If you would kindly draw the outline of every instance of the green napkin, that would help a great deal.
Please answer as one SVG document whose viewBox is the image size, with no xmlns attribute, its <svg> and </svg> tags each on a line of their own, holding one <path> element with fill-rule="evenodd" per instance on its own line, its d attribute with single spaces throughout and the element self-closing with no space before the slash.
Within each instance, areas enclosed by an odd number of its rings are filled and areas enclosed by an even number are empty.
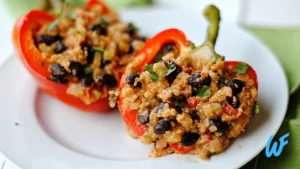
<svg viewBox="0 0 300 169">
<path fill-rule="evenodd" d="M 290 88 L 292 88 L 299 84 L 300 80 L 300 47 L 299 49 L 300 41 L 300 29 L 277 29 L 247 28 L 270 47 L 269 48 L 278 56 L 278 57 L 285 70 L 289 80 L 289 84 Z"/>
<path fill-rule="evenodd" d="M 300 91 L 298 88 L 290 98 L 287 114 L 283 123 L 280 129 L 275 138 L 276 140 L 283 135 L 289 132 L 291 134 L 288 138 L 289 143 L 283 150 L 282 154 L 278 157 L 267 158 L 264 150 L 255 158 L 241 169 L 299 169 L 300 157 L 300 132 Z M 247 28 L 259 38 L 276 54 L 278 58 L 281 62 L 285 70 L 288 77 L 289 83 L 290 88 L 295 88 L 299 85 L 300 77 L 300 49 L 297 44 L 300 44 L 300 29 L 269 29 Z"/>
<path fill-rule="evenodd" d="M 27 12 L 31 9 L 38 9 L 41 5 L 40 1 L 38 0 L 7 0 L 3 0 L 2 4 L 4 4 L 5 8 L 6 6 L 11 15 L 10 17 L 14 19 L 14 20 L 18 17 Z"/>
<path fill-rule="evenodd" d="M 40 8 L 41 4 L 42 4 L 42 0 L 2 0 L 4 1 L 4 5 L 11 11 L 11 15 L 12 19 L 15 19 L 32 9 L 36 9 Z M 153 0 L 102 0 L 106 3 L 111 7 L 115 9 L 119 9 L 123 7 L 127 7 L 138 6 L 148 5 L 152 4 Z M 67 2 L 72 5 L 76 6 L 80 6 L 84 4 L 87 0 L 64 0 Z"/>
</svg>

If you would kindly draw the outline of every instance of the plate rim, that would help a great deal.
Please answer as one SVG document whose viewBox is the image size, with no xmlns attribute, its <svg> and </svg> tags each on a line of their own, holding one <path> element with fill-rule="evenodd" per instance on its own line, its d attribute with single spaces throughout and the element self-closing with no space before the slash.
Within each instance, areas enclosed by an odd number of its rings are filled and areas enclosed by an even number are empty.
<svg viewBox="0 0 300 169">
<path fill-rule="evenodd" d="M 270 53 L 275 60 L 275 61 L 278 65 L 280 69 L 280 72 L 283 73 L 284 81 L 285 88 L 284 89 L 287 94 L 285 97 L 286 97 L 286 102 L 284 106 L 284 113 L 282 113 L 283 118 L 281 118 L 281 120 L 280 125 L 278 125 L 274 133 L 269 133 L 273 135 L 274 135 L 277 133 L 281 126 L 284 120 L 284 118 L 287 112 L 289 100 L 288 83 L 287 76 L 285 70 L 279 60 L 271 49 L 257 37 L 257 36 L 250 32 L 244 29 L 244 28 L 237 24 L 233 22 L 225 22 L 224 24 L 228 23 L 236 27 L 237 29 L 245 34 L 247 34 L 247 36 L 252 37 L 252 40 L 259 44 L 261 46 L 269 53 Z M 14 56 L 16 54 L 15 50 L 13 53 L 9 54 L 10 56 L 6 58 L 2 64 L 0 64 L 0 70 L 6 64 L 13 60 Z M 19 164 L 18 164 L 12 160 L 14 158 L 10 158 L 4 151 L 0 150 L 0 151 L 8 160 L 12 162 L 19 167 L 23 169 L 25 169 L 26 168 Z M 265 143 L 263 147 L 259 149 L 259 151 L 251 156 L 251 159 L 250 159 L 244 163 L 236 167 L 240 167 L 244 165 L 251 160 L 261 152 L 265 147 L 267 143 Z M 122 10 L 120 15 L 124 12 L 141 12 L 141 10 L 140 9 L 136 10 L 132 10 L 131 8 L 131 11 Z M 151 10 L 155 10 L 162 11 L 162 9 L 154 9 L 148 8 Z M 167 10 L 167 12 L 174 12 L 174 10 Z M 186 11 L 184 12 L 186 13 L 190 13 L 194 14 L 194 13 Z"/>
</svg>

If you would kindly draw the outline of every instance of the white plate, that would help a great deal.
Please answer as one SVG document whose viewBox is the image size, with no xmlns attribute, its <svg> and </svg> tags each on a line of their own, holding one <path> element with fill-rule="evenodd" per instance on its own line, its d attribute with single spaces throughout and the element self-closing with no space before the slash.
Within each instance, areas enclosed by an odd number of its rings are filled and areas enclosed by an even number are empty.
<svg viewBox="0 0 300 169">
<path fill-rule="evenodd" d="M 41 92 L 18 60 L 16 56 L 11 57 L 0 69 L 0 105 L 1 109 L 0 118 L 0 150 L 9 158 L 18 165 L 26 169 L 94 169 L 98 168 L 113 169 L 142 169 L 165 168 L 179 169 L 186 168 L 225 169 L 238 168 L 250 160 L 263 149 L 270 135 L 274 135 L 280 126 L 286 111 L 288 100 L 287 81 L 282 68 L 272 53 L 258 40 L 233 24 L 222 22 L 220 35 L 217 44 L 217 51 L 225 55 L 227 60 L 239 60 L 247 62 L 255 68 L 258 74 L 259 86 L 259 101 L 262 111 L 254 117 L 244 133 L 222 154 L 213 156 L 210 160 L 204 161 L 192 156 L 172 155 L 156 159 L 150 159 L 146 156 L 152 147 L 143 145 L 136 140 L 132 140 L 127 134 L 123 125 L 121 118 L 116 110 L 106 114 L 91 114 L 80 112 L 63 104 Z M 182 29 L 187 35 L 189 39 L 200 42 L 204 39 L 207 24 L 202 16 L 193 15 L 185 12 L 146 9 L 140 10 L 122 11 L 122 17 L 127 21 L 132 21 L 138 25 L 143 34 L 151 36 L 166 28 L 175 27 Z"/>
</svg>

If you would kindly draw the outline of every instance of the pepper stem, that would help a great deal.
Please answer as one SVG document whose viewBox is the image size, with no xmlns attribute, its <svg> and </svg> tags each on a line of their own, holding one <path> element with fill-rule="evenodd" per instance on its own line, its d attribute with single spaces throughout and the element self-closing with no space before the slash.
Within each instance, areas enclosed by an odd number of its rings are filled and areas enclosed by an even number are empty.
<svg viewBox="0 0 300 169">
<path fill-rule="evenodd" d="M 55 15 L 60 15 L 64 8 L 66 3 L 65 4 L 65 0 L 40 0 L 41 4 L 41 9 L 47 11 L 47 12 L 51 12 Z"/>
<path fill-rule="evenodd" d="M 220 13 L 219 9 L 215 6 L 213 5 L 209 5 L 204 11 L 204 15 L 209 23 L 208 29 L 207 32 L 207 36 L 206 43 L 210 43 L 214 48 L 218 35 L 219 29 L 219 24 L 221 19 L 220 17 Z"/>
</svg>

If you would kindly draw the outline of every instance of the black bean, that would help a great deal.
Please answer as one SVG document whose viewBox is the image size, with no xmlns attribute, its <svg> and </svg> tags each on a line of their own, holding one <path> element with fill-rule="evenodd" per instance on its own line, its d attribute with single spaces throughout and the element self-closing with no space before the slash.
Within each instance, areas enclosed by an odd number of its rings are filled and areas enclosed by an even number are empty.
<svg viewBox="0 0 300 169">
<path fill-rule="evenodd" d="M 53 77 L 57 82 L 62 83 L 67 83 L 67 78 L 66 80 L 67 72 L 60 64 L 52 64 L 50 70 Z"/>
<path fill-rule="evenodd" d="M 111 63 L 111 61 L 109 60 L 104 60 L 103 56 L 101 59 L 101 64 L 100 68 L 103 68 L 107 65 Z"/>
<path fill-rule="evenodd" d="M 58 54 L 64 52 L 67 48 L 63 43 L 59 42 L 57 43 L 56 43 L 54 51 L 57 55 Z"/>
<path fill-rule="evenodd" d="M 174 108 L 177 112 L 177 113 L 181 114 L 182 113 L 182 109 L 185 105 L 186 101 L 186 99 L 184 95 L 180 95 L 178 96 L 174 95 L 171 97 L 171 101 Z"/>
<path fill-rule="evenodd" d="M 191 86 L 196 88 L 201 87 L 201 81 L 200 77 L 201 79 L 201 74 L 199 73 L 195 73 L 191 75 L 190 74 L 188 81 L 189 85 L 191 85 Z"/>
<path fill-rule="evenodd" d="M 50 45 L 57 41 L 62 40 L 62 37 L 58 35 L 52 36 L 53 35 L 42 34 L 40 35 L 38 35 L 37 38 L 38 43 L 45 43 L 46 45 Z"/>
<path fill-rule="evenodd" d="M 68 73 L 67 72 L 64 68 L 64 67 L 59 64 L 55 64 L 57 63 L 51 65 L 51 72 L 53 76 L 64 76 Z"/>
<path fill-rule="evenodd" d="M 107 28 L 104 26 L 100 24 L 93 24 L 95 25 L 90 25 L 89 24 L 88 29 L 92 31 L 96 31 L 99 35 L 106 35 L 107 33 Z"/>
<path fill-rule="evenodd" d="M 130 46 L 128 53 L 130 53 L 134 52 L 134 49 L 131 43 Z"/>
<path fill-rule="evenodd" d="M 171 101 L 174 102 L 185 103 L 186 99 L 187 98 L 183 95 L 179 95 L 179 96 L 174 95 L 171 97 Z"/>
<path fill-rule="evenodd" d="M 130 41 L 130 48 L 128 52 L 128 53 L 132 53 L 134 51 L 133 44 L 134 41 L 140 41 L 145 42 L 146 41 L 146 37 L 132 37 Z"/>
<path fill-rule="evenodd" d="M 211 83 L 211 78 L 208 74 L 208 76 L 204 78 L 201 78 L 201 73 L 197 72 L 198 73 L 195 73 L 190 76 L 188 81 L 189 85 L 190 85 L 194 88 L 199 88 L 203 86 L 209 86 Z"/>
<path fill-rule="evenodd" d="M 177 112 L 177 113 L 182 114 L 182 110 L 183 112 L 181 105 L 175 105 L 174 108 Z"/>
<path fill-rule="evenodd" d="M 94 25 L 93 23 L 92 25 L 88 25 L 88 30 L 93 31 L 95 31 L 98 25 L 99 25 L 101 24 L 96 24 Z"/>
<path fill-rule="evenodd" d="M 72 75 L 80 77 L 83 77 L 85 74 L 84 67 L 81 63 L 73 61 L 71 61 L 69 68 L 70 68 Z"/>
<path fill-rule="evenodd" d="M 170 44 L 166 44 L 162 49 L 161 51 L 163 54 L 167 54 L 166 53 L 174 51 L 175 44 L 171 43 Z"/>
<path fill-rule="evenodd" d="M 207 77 L 205 77 L 202 81 L 202 85 L 209 86 L 210 86 L 211 82 L 211 78 L 208 74 Z"/>
<path fill-rule="evenodd" d="M 148 109 L 146 113 L 142 115 L 138 115 L 137 118 L 140 124 L 145 125 L 148 123 L 149 123 L 150 119 L 150 112 Z"/>
<path fill-rule="evenodd" d="M 193 110 L 189 113 L 193 121 L 197 121 L 196 120 L 200 121 L 200 117 L 197 112 L 196 110 Z"/>
<path fill-rule="evenodd" d="M 33 40 L 34 40 L 35 47 L 39 48 L 38 47 L 38 40 L 37 36 L 34 36 Z"/>
<path fill-rule="evenodd" d="M 165 102 L 163 102 L 159 103 L 156 107 L 156 112 L 157 114 L 160 110 L 164 109 L 165 105 L 165 104 L 169 104 Z"/>
<path fill-rule="evenodd" d="M 234 79 L 230 81 L 229 81 L 227 85 L 229 87 L 232 89 L 232 94 L 235 95 L 240 94 L 238 93 L 242 92 L 243 87 L 245 87 L 245 84 L 242 80 Z"/>
<path fill-rule="evenodd" d="M 135 82 L 139 79 L 140 75 L 138 74 L 131 74 L 127 76 L 126 79 L 126 83 L 131 86 L 134 87 L 141 87 L 141 82 Z"/>
<path fill-rule="evenodd" d="M 165 44 L 156 55 L 155 60 L 155 62 L 158 62 L 162 60 L 162 58 L 166 53 L 174 51 L 174 46 L 176 46 L 172 43 L 168 44 Z"/>
<path fill-rule="evenodd" d="M 133 36 L 135 34 L 134 29 L 130 26 L 128 26 L 125 31 L 127 33 L 131 36 Z"/>
<path fill-rule="evenodd" d="M 225 86 L 225 78 L 221 77 L 218 79 L 218 85 L 221 87 Z"/>
<path fill-rule="evenodd" d="M 140 37 L 136 40 L 139 40 L 145 42 L 146 42 L 147 37 L 141 36 L 143 37 Z"/>
<path fill-rule="evenodd" d="M 127 29 L 126 27 L 125 32 L 129 34 L 130 36 L 134 36 L 136 32 L 136 29 L 134 25 L 130 23 L 129 25 L 128 23 Z"/>
<path fill-rule="evenodd" d="M 168 120 L 176 122 L 176 116 L 170 116 L 169 115 Z"/>
<path fill-rule="evenodd" d="M 113 75 L 109 74 L 102 74 L 99 78 L 99 80 L 102 84 L 104 86 L 110 88 L 116 87 L 117 83 L 117 81 Z"/>
<path fill-rule="evenodd" d="M 87 57 L 86 59 L 87 63 L 92 63 L 93 61 L 95 52 L 92 47 L 88 42 L 84 42 L 81 44 L 81 48 L 85 54 L 86 51 L 87 53 Z"/>
<path fill-rule="evenodd" d="M 218 118 L 214 119 L 210 119 L 209 122 L 211 126 L 213 126 L 217 127 L 217 131 L 223 133 L 227 132 L 229 128 L 229 124 L 223 121 L 222 120 L 219 116 Z"/>
<path fill-rule="evenodd" d="M 154 133 L 158 135 L 162 135 L 163 134 L 167 131 L 172 130 L 172 126 L 170 121 L 162 120 L 160 120 L 154 127 Z"/>
<path fill-rule="evenodd" d="M 136 38 L 133 37 L 130 41 L 130 48 L 128 52 L 128 53 L 132 53 L 134 51 L 133 44 L 134 40 L 135 41 L 140 39 Z"/>
<path fill-rule="evenodd" d="M 234 108 L 238 108 L 240 106 L 240 102 L 236 96 L 232 96 L 234 97 L 228 97 L 226 98 L 226 102 Z"/>
<path fill-rule="evenodd" d="M 183 146 L 191 146 L 195 144 L 199 138 L 201 136 L 197 133 L 192 132 L 188 132 L 184 134 L 182 138 L 181 142 Z"/>
<path fill-rule="evenodd" d="M 165 64 L 168 68 L 170 70 L 174 68 L 174 70 L 172 72 L 165 76 L 165 77 L 168 81 L 170 84 L 176 79 L 177 75 L 181 72 L 181 69 L 175 62 L 168 60 L 163 62 L 165 63 Z"/>
<path fill-rule="evenodd" d="M 82 84 L 87 87 L 91 86 L 94 82 L 94 80 L 92 76 L 86 76 L 82 78 L 81 81 Z"/>
</svg>

